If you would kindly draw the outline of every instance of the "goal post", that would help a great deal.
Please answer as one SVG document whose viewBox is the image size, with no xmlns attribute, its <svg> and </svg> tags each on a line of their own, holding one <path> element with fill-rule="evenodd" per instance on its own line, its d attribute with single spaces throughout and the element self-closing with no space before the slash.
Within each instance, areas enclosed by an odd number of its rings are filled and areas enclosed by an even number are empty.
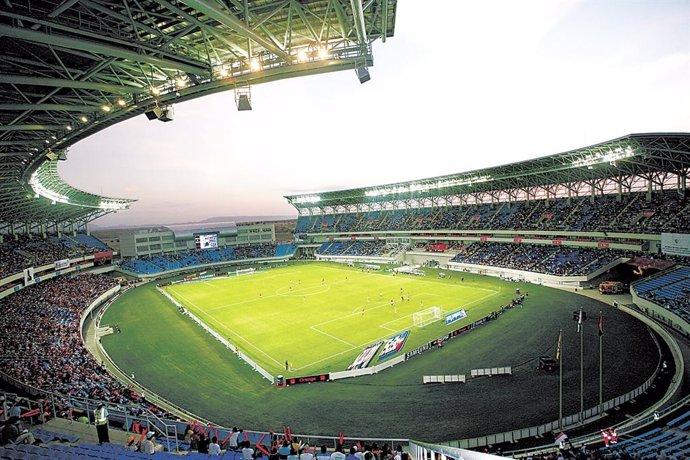
<svg viewBox="0 0 690 460">
<path fill-rule="evenodd" d="M 413 313 L 413 325 L 417 327 L 423 327 L 437 321 L 441 319 L 441 308 L 437 306 L 434 306 L 418 312 Z"/>
</svg>

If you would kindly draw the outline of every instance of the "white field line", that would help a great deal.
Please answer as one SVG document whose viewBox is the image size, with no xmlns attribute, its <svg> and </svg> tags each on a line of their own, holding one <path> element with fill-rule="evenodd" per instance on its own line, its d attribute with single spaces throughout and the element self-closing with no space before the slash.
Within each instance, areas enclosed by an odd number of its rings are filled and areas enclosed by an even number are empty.
<svg viewBox="0 0 690 460">
<path fill-rule="evenodd" d="M 350 346 L 351 348 L 331 355 L 308 364 L 294 370 L 299 371 L 349 352 L 355 349 L 380 340 L 390 337 L 390 332 L 384 335 L 374 339 L 370 339 L 359 345 L 354 345 L 328 333 L 317 329 L 320 326 L 359 314 L 360 309 L 356 309 L 353 313 L 319 323 L 309 327 L 317 332 L 321 333 Z M 235 335 L 281 367 L 283 365 L 274 358 L 240 335 L 215 319 L 180 294 L 176 293 L 178 295 L 227 331 Z M 484 288 L 472 287 L 472 289 L 487 291 L 492 293 L 464 305 L 467 307 L 486 299 L 498 295 L 500 291 Z M 233 306 L 254 302 L 256 300 L 248 300 L 216 307 L 208 311 L 214 311 Z M 446 284 L 441 282 L 416 278 L 400 279 L 409 282 L 413 281 L 430 284 Z M 394 333 L 402 332 L 408 328 L 396 330 L 383 326 L 411 315 L 413 314 L 409 314 L 397 319 L 384 323 L 380 327 Z M 368 272 L 359 276 L 362 278 L 370 276 L 382 276 L 387 277 L 388 275 L 372 272 Z M 329 267 L 321 267 L 327 270 L 350 273 L 350 271 Z M 429 296 L 439 296 L 438 294 L 426 293 L 422 293 L 409 297 L 412 298 L 419 297 L 424 295 Z M 390 305 L 384 301 L 380 306 L 371 307 L 366 310 L 378 309 Z M 287 296 L 284 294 L 276 294 L 261 298 L 269 298 Z M 330 289 L 330 284 L 341 284 L 349 282 L 349 280 L 343 280 L 333 283 L 327 284 Z M 457 287 L 463 287 L 463 285 L 457 285 Z M 303 294 L 306 295 L 316 295 L 314 294 Z"/>
<path fill-rule="evenodd" d="M 208 318 L 221 328 L 232 334 L 236 336 L 245 342 L 250 346 L 274 362 L 279 366 L 281 366 L 281 363 L 248 340 L 211 316 L 198 306 L 185 297 L 178 293 L 173 290 L 178 297 L 182 298 L 186 302 L 194 307 L 197 311 L 197 312 L 202 314 Z"/>
<path fill-rule="evenodd" d="M 355 308 L 352 313 L 351 313 L 328 320 L 322 322 L 314 325 L 316 327 L 317 327 L 337 321 L 339 321 L 349 317 L 354 316 L 361 314 L 361 308 Z M 377 306 L 373 306 L 365 309 L 365 313 L 368 311 L 376 310 L 387 306 L 390 308 L 390 302 L 383 302 Z M 410 300 L 411 299 L 422 296 L 439 296 L 438 294 L 428 293 L 421 293 L 410 296 Z"/>
<path fill-rule="evenodd" d="M 319 330 L 316 326 L 310 326 L 310 329 L 327 336 L 338 341 L 347 345 L 353 348 L 357 347 L 358 346 L 351 343 L 341 339 L 338 337 L 324 331 Z"/>
</svg>

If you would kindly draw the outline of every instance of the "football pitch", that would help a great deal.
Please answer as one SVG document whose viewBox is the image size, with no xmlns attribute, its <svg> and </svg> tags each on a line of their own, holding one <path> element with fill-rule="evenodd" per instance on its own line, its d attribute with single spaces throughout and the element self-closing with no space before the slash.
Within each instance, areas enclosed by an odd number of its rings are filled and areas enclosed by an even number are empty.
<svg viewBox="0 0 690 460">
<path fill-rule="evenodd" d="M 367 271 L 354 267 L 309 263 L 261 270 L 252 275 L 233 276 L 171 285 L 163 288 L 191 312 L 271 373 L 289 376 L 345 369 L 366 346 L 389 338 L 405 331 L 411 331 L 403 351 L 413 349 L 450 331 L 477 320 L 495 310 L 513 296 L 494 283 L 490 285 L 462 279 L 461 274 L 455 274 L 449 279 L 428 276 L 398 275 L 384 271 Z M 423 327 L 414 326 L 413 313 L 440 306 L 441 318 Z M 444 324 L 445 315 L 463 308 L 468 316 L 448 326 Z"/>
</svg>

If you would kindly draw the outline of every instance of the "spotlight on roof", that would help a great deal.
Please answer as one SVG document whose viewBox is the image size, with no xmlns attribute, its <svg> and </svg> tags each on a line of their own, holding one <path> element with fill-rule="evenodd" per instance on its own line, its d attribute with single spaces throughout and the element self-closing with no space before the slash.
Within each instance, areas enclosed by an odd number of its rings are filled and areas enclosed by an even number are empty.
<svg viewBox="0 0 690 460">
<path fill-rule="evenodd" d="M 366 66 L 356 67 L 356 73 L 359 80 L 361 84 L 362 84 L 370 80 L 370 74 Z"/>
<path fill-rule="evenodd" d="M 117 105 L 121 107 L 124 107 L 126 105 L 126 101 L 124 99 L 120 98 L 116 100 Z"/>
<path fill-rule="evenodd" d="M 239 86 L 235 88 L 235 98 L 238 111 L 247 111 L 252 110 L 251 99 L 251 91 L 249 86 Z"/>
<path fill-rule="evenodd" d="M 66 125 L 65 127 L 67 131 L 71 131 L 73 129 L 71 125 L 67 124 L 69 125 Z"/>
<path fill-rule="evenodd" d="M 88 122 L 88 118 L 86 116 L 82 115 L 79 119 L 80 119 L 80 121 L 84 123 Z"/>
<path fill-rule="evenodd" d="M 299 62 L 303 62 L 307 61 L 308 57 L 306 50 L 302 49 L 297 52 L 297 58 Z"/>
<path fill-rule="evenodd" d="M 173 120 L 174 112 L 171 106 L 166 106 L 162 107 L 157 106 L 145 112 L 146 117 L 150 120 L 158 120 L 164 122 L 168 122 Z"/>
<path fill-rule="evenodd" d="M 109 112 L 111 111 L 111 107 L 108 105 L 105 104 L 101 106 L 101 110 L 105 112 Z"/>
<path fill-rule="evenodd" d="M 318 51 L 318 54 L 319 58 L 323 60 L 328 59 L 329 55 L 328 49 L 325 47 L 320 47 Z"/>
</svg>

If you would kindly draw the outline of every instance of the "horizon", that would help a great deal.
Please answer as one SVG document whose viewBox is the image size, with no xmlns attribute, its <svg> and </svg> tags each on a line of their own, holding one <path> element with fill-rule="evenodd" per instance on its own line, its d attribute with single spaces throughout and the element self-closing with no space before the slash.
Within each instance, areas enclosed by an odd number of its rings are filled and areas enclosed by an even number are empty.
<svg viewBox="0 0 690 460">
<path fill-rule="evenodd" d="M 60 174 L 69 184 L 91 193 L 137 199 L 130 209 L 95 220 L 95 226 L 108 227 L 199 221 L 215 216 L 298 216 L 283 196 L 380 185 L 445 175 L 527 160 L 580 148 L 633 133 L 690 131 L 690 43 L 686 18 L 690 17 L 690 2 L 683 0 L 659 2 L 533 1 L 517 5 L 507 1 L 479 4 L 438 0 L 421 5 L 399 2 L 394 37 L 373 43 L 372 80 L 361 85 L 352 71 L 289 79 L 252 87 L 252 112 L 236 112 L 231 91 L 177 104 L 173 123 L 157 123 L 140 116 L 115 125 L 80 142 L 70 149 L 68 161 L 60 163 Z"/>
</svg>

